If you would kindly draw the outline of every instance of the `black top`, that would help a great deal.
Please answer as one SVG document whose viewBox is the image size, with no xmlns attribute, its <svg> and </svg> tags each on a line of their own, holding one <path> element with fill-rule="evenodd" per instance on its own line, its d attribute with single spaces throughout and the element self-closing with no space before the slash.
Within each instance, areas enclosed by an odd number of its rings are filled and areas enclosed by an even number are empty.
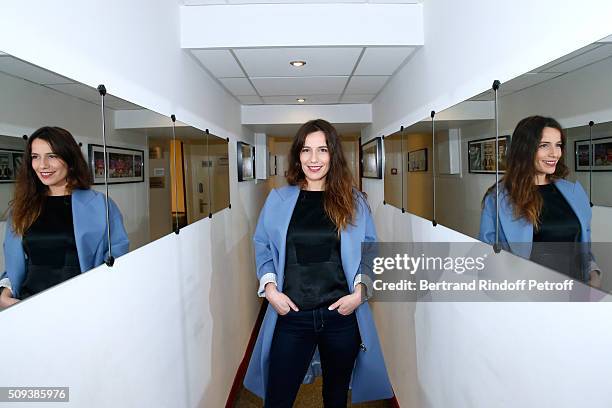
<svg viewBox="0 0 612 408">
<path fill-rule="evenodd" d="M 71 202 L 71 195 L 66 196 L 50 196 L 46 197 L 41 213 L 37 219 L 25 233 L 22 240 L 22 244 L 26 255 L 27 269 L 26 276 L 21 289 L 21 298 L 24 299 L 69 279 L 81 273 L 80 268 L 74 232 Z"/>
<path fill-rule="evenodd" d="M 330 305 L 343 296 L 349 294 L 348 286 L 341 263 L 340 238 L 335 226 L 324 210 L 323 202 L 324 192 L 320 191 L 308 191 L 302 190 L 293 212 L 287 232 L 285 272 L 283 291 L 302 311 Z"/>
<path fill-rule="evenodd" d="M 530 257 L 533 261 L 578 279 L 581 277 L 581 251 L 579 250 L 581 231 L 580 223 L 576 215 L 564 197 L 553 183 L 545 185 L 539 185 L 538 189 L 543 199 L 543 203 L 540 218 L 540 227 L 537 231 L 534 227 L 532 252 Z"/>
</svg>

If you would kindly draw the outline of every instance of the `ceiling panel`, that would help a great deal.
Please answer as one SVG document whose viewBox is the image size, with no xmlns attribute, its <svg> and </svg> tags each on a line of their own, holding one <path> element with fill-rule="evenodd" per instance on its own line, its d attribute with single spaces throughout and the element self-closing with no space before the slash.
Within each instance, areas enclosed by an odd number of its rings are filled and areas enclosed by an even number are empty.
<svg viewBox="0 0 612 408">
<path fill-rule="evenodd" d="M 263 104 L 262 100 L 259 96 L 255 95 L 245 95 L 243 96 L 236 96 L 240 103 L 246 105 L 254 105 Z"/>
<path fill-rule="evenodd" d="M 334 104 L 338 103 L 340 98 L 340 93 L 333 95 L 304 95 L 282 96 L 271 96 L 263 97 L 264 102 L 267 104 L 277 104 L 281 105 L 288 104 L 302 105 L 317 104 Z M 301 103 L 297 102 L 297 98 L 304 98 L 305 102 Z"/>
<path fill-rule="evenodd" d="M 54 89 L 68 95 L 100 105 L 100 95 L 96 89 L 77 83 L 72 84 L 64 84 L 48 85 L 47 87 Z M 142 109 L 144 108 L 108 94 L 105 98 L 105 107 L 116 110 L 135 110 Z"/>
<path fill-rule="evenodd" d="M 243 96 L 248 95 L 257 95 L 257 94 L 251 85 L 248 79 L 244 78 L 222 78 L 218 80 L 234 95 L 239 95 Z"/>
<path fill-rule="evenodd" d="M 501 96 L 507 95 L 551 79 L 564 74 L 560 73 L 527 73 L 510 81 L 505 83 L 501 84 L 499 92 Z"/>
<path fill-rule="evenodd" d="M 591 50 L 566 61 L 553 66 L 543 71 L 546 72 L 569 72 L 612 56 L 612 44 L 607 44 L 605 45 L 601 45 L 597 48 Z"/>
<path fill-rule="evenodd" d="M 193 55 L 217 78 L 230 77 L 245 77 L 244 73 L 229 50 L 192 50 Z"/>
<path fill-rule="evenodd" d="M 334 77 L 308 77 L 286 78 L 253 78 L 252 81 L 261 96 L 293 95 L 319 95 L 340 94 L 344 88 L 347 81 L 348 77 L 344 76 L 336 76 Z"/>
<path fill-rule="evenodd" d="M 367 48 L 355 71 L 355 75 L 392 75 L 400 65 L 415 49 L 414 47 L 373 47 Z"/>
<path fill-rule="evenodd" d="M 236 49 L 234 52 L 247 73 L 251 77 L 284 77 L 327 76 L 350 75 L 363 48 L 270 48 L 268 49 Z M 296 60 L 306 61 L 306 65 L 298 68 L 291 66 L 290 62 Z"/>
<path fill-rule="evenodd" d="M 376 94 L 379 92 L 390 77 L 388 76 L 353 76 L 350 81 L 348 86 L 345 92 L 347 94 Z"/>
<path fill-rule="evenodd" d="M 24 62 L 9 56 L 2 56 L 0 59 L 0 71 L 33 82 L 44 85 L 49 84 L 61 84 L 74 83 L 74 81 L 43 69 Z"/>
</svg>

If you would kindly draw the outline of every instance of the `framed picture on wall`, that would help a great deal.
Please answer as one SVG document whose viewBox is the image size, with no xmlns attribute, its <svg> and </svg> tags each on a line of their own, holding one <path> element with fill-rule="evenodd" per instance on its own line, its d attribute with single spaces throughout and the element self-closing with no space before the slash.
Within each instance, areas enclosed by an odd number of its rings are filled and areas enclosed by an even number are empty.
<svg viewBox="0 0 612 408">
<path fill-rule="evenodd" d="M 469 173 L 482 173 L 486 174 L 495 173 L 495 137 L 476 140 L 468 141 L 468 169 Z M 506 158 L 510 141 L 510 135 L 499 136 L 499 169 L 500 173 L 504 173 L 506 168 Z"/>
<path fill-rule="evenodd" d="M 14 183 L 16 180 L 17 171 L 21 165 L 23 156 L 23 151 L 7 149 L 0 149 L 0 183 Z"/>
<path fill-rule="evenodd" d="M 380 137 L 376 137 L 361 146 L 361 177 L 366 178 L 382 179 L 382 140 Z"/>
<path fill-rule="evenodd" d="M 592 139 L 592 155 L 589 146 L 591 142 L 590 140 L 580 140 L 574 142 L 575 152 L 575 171 L 588 171 L 592 168 L 593 171 L 612 171 L 612 137 L 604 137 L 602 138 Z"/>
<path fill-rule="evenodd" d="M 277 174 L 277 157 L 276 155 L 272 155 L 272 153 L 269 153 L 269 162 L 268 160 L 269 166 L 269 175 L 272 176 L 276 176 Z"/>
<path fill-rule="evenodd" d="M 252 180 L 255 178 L 255 147 L 248 144 L 241 142 L 237 142 L 237 156 L 238 178 L 238 182 Z"/>
<path fill-rule="evenodd" d="M 140 150 L 107 146 L 108 162 L 108 184 L 132 183 L 144 182 L 144 151 Z M 104 146 L 95 144 L 88 144 L 88 156 L 90 169 L 92 173 L 94 184 L 104 184 Z"/>
<path fill-rule="evenodd" d="M 415 151 L 408 152 L 408 166 L 407 170 L 410 172 L 427 172 L 427 148 L 423 148 Z"/>
</svg>

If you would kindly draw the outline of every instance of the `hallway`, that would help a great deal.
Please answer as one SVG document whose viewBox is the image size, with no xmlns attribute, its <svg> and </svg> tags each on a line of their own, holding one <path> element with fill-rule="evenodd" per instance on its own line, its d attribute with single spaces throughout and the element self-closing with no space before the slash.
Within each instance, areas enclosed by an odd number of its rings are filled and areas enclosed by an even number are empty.
<svg viewBox="0 0 612 408">
<path fill-rule="evenodd" d="M 321 394 L 322 390 L 322 382 L 320 377 L 317 377 L 314 383 L 301 386 L 295 403 L 293 408 L 304 408 L 323 407 L 323 403 Z M 243 387 L 239 393 L 234 408 L 258 408 L 262 407 L 262 403 L 261 399 Z M 367 403 L 353 404 L 350 401 L 350 393 L 347 407 L 364 408 L 389 408 L 393 406 L 389 400 L 376 401 Z"/>
</svg>

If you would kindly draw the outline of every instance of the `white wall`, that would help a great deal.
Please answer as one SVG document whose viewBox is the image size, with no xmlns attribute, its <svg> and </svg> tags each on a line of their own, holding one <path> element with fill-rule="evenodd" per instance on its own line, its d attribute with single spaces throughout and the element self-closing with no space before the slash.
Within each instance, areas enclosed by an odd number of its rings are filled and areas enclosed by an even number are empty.
<svg viewBox="0 0 612 408">
<path fill-rule="evenodd" d="M 612 341 L 612 329 L 603 323 L 612 317 L 612 307 L 607 303 L 572 304 L 450 303 L 432 303 L 413 305 L 405 303 L 379 303 L 374 310 L 392 382 L 401 407 L 538 407 L 542 406 L 575 407 L 587 401 L 590 407 L 607 407 L 612 396 L 601 379 L 612 375 L 610 348 L 606 345 Z M 375 136 L 392 133 L 402 125 L 407 126 L 428 116 L 431 110 L 440 111 L 490 88 L 494 79 L 506 81 L 610 34 L 609 21 L 612 15 L 612 4 L 604 0 L 560 4 L 551 0 L 502 2 L 437 0 L 424 2 L 425 44 L 389 83 L 373 103 L 373 123 L 362 143 Z M 380 238 L 389 241 L 448 241 L 465 240 L 466 236 L 440 226 L 434 227 L 426 220 L 380 204 L 383 199 L 383 181 L 363 180 L 373 208 Z M 538 268 L 525 261 L 521 268 Z M 589 19 L 578 18 L 588 10 Z"/>
<path fill-rule="evenodd" d="M 62 384 L 71 387 L 71 407 L 136 406 L 175 407 L 220 406 L 224 404 L 253 327 L 260 303 L 257 298 L 250 238 L 266 192 L 265 183 L 237 183 L 235 166 L 230 165 L 231 197 L 232 208 L 189 226 L 178 235 L 171 234 L 118 260 L 110 271 L 104 266 L 50 290 L 0 314 L 0 324 L 4 347 L 12 351 L 6 363 L 16 369 L 0 371 L 0 384 Z M 202 70 L 192 57 L 179 48 L 179 6 L 175 0 L 145 1 L 66 1 L 62 6 L 39 0 L 29 2 L 7 1 L 0 6 L 0 50 L 91 86 L 105 83 L 109 93 L 163 114 L 175 113 L 180 121 L 223 137 L 230 137 L 230 164 L 236 161 L 235 140 L 252 141 L 252 135 L 240 125 L 240 105 Z"/>
</svg>

